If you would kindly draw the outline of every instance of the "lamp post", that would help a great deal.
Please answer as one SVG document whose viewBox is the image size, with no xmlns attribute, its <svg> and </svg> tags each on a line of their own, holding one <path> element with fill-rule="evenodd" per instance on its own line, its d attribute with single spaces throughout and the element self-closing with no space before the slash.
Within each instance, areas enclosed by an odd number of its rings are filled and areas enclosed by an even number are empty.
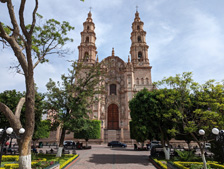
<svg viewBox="0 0 224 169">
<path fill-rule="evenodd" d="M 10 138 L 15 138 L 20 139 L 20 137 L 15 134 L 17 133 L 13 132 L 13 128 L 10 127 L 8 128 L 4 130 L 5 129 L 0 129 L 0 139 L 1 145 L 0 160 L 0 167 L 1 165 L 2 155 L 5 144 L 8 140 Z M 26 129 L 22 128 L 19 130 L 19 134 L 24 134 L 25 130 Z"/>
<path fill-rule="evenodd" d="M 202 146 L 201 144 L 199 145 L 201 152 L 201 153 L 203 164 L 204 169 L 207 169 L 206 161 L 204 151 L 205 142 L 204 139 L 205 131 L 202 129 L 200 129 L 199 132 L 200 135 L 203 136 L 203 140 L 204 144 Z"/>
<path fill-rule="evenodd" d="M 213 128 L 212 131 L 213 134 L 216 135 L 216 141 L 220 143 L 222 147 L 222 157 L 224 160 L 224 130 L 220 130 L 216 128 Z"/>
</svg>

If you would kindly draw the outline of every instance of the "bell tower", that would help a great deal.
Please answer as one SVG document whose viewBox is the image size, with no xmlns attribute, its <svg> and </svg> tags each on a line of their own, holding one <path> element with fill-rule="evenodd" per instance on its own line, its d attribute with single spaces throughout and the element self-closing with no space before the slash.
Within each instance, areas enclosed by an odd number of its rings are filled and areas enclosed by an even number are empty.
<svg viewBox="0 0 224 169">
<path fill-rule="evenodd" d="M 146 40 L 146 33 L 143 29 L 143 27 L 144 23 L 140 19 L 138 10 L 136 10 L 134 22 L 132 24 L 131 43 L 132 41 L 130 51 L 131 57 L 131 61 L 134 66 L 149 66 L 148 51 L 149 46 L 147 45 Z"/>
<path fill-rule="evenodd" d="M 78 46 L 79 53 L 79 57 L 78 61 L 81 62 L 89 64 L 94 64 L 96 61 L 96 55 L 97 53 L 96 48 L 97 50 L 95 43 L 96 39 L 96 35 L 94 29 L 95 31 L 95 24 L 93 23 L 91 11 L 90 11 L 86 20 L 83 24 L 83 30 L 81 33 L 81 41 L 80 46 Z"/>
</svg>

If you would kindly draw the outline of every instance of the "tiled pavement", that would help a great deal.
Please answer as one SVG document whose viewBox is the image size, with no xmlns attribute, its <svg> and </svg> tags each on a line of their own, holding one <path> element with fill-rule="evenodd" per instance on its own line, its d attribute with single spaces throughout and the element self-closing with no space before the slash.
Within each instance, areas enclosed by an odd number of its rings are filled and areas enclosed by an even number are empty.
<svg viewBox="0 0 224 169">
<path fill-rule="evenodd" d="M 110 148 L 106 146 L 108 145 L 94 145 L 93 144 L 92 149 L 86 150 L 77 150 L 77 152 L 80 156 L 80 157 L 77 161 L 71 168 L 72 169 L 147 169 L 155 169 L 155 168 L 149 161 L 149 151 L 134 151 L 132 146 L 125 148 Z"/>
</svg>

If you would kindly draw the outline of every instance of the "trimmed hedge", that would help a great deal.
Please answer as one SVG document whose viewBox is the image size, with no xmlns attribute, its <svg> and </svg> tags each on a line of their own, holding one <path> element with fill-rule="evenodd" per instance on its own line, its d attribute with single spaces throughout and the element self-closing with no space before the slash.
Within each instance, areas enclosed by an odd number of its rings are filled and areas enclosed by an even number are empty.
<svg viewBox="0 0 224 169">
<path fill-rule="evenodd" d="M 167 165 L 164 164 L 160 161 L 156 159 L 153 159 L 156 163 L 160 165 L 163 169 L 167 169 Z"/>
<path fill-rule="evenodd" d="M 203 163 L 201 162 L 186 162 L 176 161 L 178 162 L 174 162 L 172 163 L 181 169 L 188 169 L 190 168 L 184 166 L 194 164 L 203 165 Z M 211 167 L 215 167 L 217 169 L 224 169 L 224 165 L 217 164 L 217 162 L 207 162 L 207 165 L 208 163 Z"/>
<path fill-rule="evenodd" d="M 18 155 L 14 156 L 16 155 L 11 156 L 13 155 L 4 155 L 3 154 L 2 159 L 3 162 L 8 161 L 19 161 L 19 156 Z"/>
<path fill-rule="evenodd" d="M 71 162 L 76 159 L 79 155 L 74 155 L 74 156 L 70 158 L 65 162 L 61 165 L 60 164 L 60 169 L 64 168 L 65 167 Z"/>
<path fill-rule="evenodd" d="M 4 165 L 4 169 L 12 169 L 19 168 L 19 164 L 18 163 L 14 164 L 15 163 L 11 164 L 6 164 Z M 41 160 L 31 162 L 31 166 L 41 161 L 46 161 L 48 160 L 44 158 Z"/>
</svg>

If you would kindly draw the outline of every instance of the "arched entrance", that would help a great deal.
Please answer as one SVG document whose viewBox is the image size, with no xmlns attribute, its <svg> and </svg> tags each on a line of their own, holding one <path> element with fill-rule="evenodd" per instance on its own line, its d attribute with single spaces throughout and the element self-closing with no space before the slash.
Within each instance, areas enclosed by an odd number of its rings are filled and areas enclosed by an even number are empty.
<svg viewBox="0 0 224 169">
<path fill-rule="evenodd" d="M 110 106 L 109 104 L 108 111 L 108 127 L 107 125 L 108 130 L 115 130 L 119 129 L 119 117 L 118 106 L 115 104 L 111 104 Z"/>
</svg>

